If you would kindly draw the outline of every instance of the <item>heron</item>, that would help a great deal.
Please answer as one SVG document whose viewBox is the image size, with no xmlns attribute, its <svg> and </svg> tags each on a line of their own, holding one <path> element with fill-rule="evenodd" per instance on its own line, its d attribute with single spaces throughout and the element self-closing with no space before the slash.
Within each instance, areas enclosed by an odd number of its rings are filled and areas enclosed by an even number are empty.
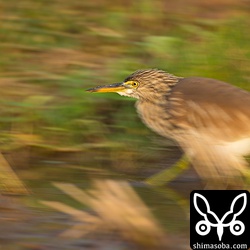
<svg viewBox="0 0 250 250">
<path fill-rule="evenodd" d="M 203 180 L 219 180 L 226 183 L 236 177 L 241 179 L 248 172 L 248 164 L 244 156 L 250 155 L 250 93 L 233 85 L 215 79 L 200 77 L 179 77 L 159 69 L 142 69 L 135 72 L 130 75 L 122 82 L 96 87 L 86 90 L 89 92 L 115 92 L 123 96 L 127 96 L 137 99 L 136 106 L 137 111 L 141 119 L 151 130 L 164 137 L 169 138 L 176 142 L 183 151 L 185 156 L 180 160 L 182 166 L 184 162 L 190 162 L 194 167 L 196 171 Z M 161 179 L 162 174 L 157 174 L 147 180 L 152 183 Z"/>
</svg>

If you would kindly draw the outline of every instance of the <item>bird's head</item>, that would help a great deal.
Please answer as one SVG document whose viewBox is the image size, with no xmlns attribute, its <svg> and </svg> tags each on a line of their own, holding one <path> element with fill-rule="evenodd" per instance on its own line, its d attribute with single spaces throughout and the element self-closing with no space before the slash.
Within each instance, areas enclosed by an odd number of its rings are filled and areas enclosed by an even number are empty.
<svg viewBox="0 0 250 250">
<path fill-rule="evenodd" d="M 162 97 L 162 92 L 167 93 L 171 86 L 177 82 L 179 78 L 165 72 L 166 71 L 155 69 L 148 69 L 144 70 L 139 70 L 133 73 L 129 76 L 122 82 L 108 85 L 100 86 L 86 90 L 89 92 L 115 92 L 121 95 L 135 98 L 140 99 L 144 99 L 149 100 L 158 98 L 158 95 Z"/>
</svg>

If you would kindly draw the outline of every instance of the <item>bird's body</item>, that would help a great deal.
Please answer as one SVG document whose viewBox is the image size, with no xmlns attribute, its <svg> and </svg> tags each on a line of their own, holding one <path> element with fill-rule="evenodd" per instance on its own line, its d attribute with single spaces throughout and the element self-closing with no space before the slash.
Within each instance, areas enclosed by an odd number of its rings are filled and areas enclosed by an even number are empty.
<svg viewBox="0 0 250 250">
<path fill-rule="evenodd" d="M 116 92 L 122 95 L 134 97 L 138 99 L 136 106 L 139 114 L 144 123 L 154 131 L 159 134 L 165 137 L 171 138 L 178 143 L 195 167 L 198 173 L 204 178 L 229 177 L 236 176 L 247 167 L 247 163 L 243 156 L 250 154 L 250 93 L 241 89 L 220 81 L 208 78 L 192 77 L 187 78 L 177 77 L 160 70 L 153 69 L 137 71 L 125 79 L 124 83 L 95 88 L 90 91 L 95 92 Z"/>
</svg>

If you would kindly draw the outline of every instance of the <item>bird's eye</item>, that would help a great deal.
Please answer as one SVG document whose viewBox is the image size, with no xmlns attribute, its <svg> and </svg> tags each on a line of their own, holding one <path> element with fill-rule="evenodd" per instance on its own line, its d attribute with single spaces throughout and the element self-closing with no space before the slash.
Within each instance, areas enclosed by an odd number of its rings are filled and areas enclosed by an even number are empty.
<svg viewBox="0 0 250 250">
<path fill-rule="evenodd" d="M 130 84 L 134 87 L 137 87 L 138 86 L 138 82 L 134 81 Z"/>
<path fill-rule="evenodd" d="M 139 85 L 140 84 L 136 81 L 131 80 L 124 83 L 127 84 L 125 85 L 132 87 L 133 88 L 137 88 Z"/>
</svg>

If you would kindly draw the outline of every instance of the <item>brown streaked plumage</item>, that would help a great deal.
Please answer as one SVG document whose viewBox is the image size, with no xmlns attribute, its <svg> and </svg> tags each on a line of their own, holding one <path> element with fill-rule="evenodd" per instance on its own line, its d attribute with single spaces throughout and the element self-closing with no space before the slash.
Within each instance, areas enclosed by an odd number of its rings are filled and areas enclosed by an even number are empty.
<svg viewBox="0 0 250 250">
<path fill-rule="evenodd" d="M 240 172 L 246 170 L 247 164 L 243 156 L 250 154 L 250 93 L 226 83 L 214 79 L 195 77 L 182 78 L 169 74 L 164 71 L 155 69 L 149 69 L 147 70 L 138 70 L 125 79 L 123 82 L 112 85 L 101 86 L 88 90 L 90 92 L 116 92 L 122 95 L 133 97 L 138 99 L 136 106 L 139 114 L 144 123 L 154 131 L 162 136 L 171 138 L 176 141 L 188 157 L 201 177 L 205 178 L 212 178 L 223 177 L 227 179 L 241 174 Z"/>
</svg>

